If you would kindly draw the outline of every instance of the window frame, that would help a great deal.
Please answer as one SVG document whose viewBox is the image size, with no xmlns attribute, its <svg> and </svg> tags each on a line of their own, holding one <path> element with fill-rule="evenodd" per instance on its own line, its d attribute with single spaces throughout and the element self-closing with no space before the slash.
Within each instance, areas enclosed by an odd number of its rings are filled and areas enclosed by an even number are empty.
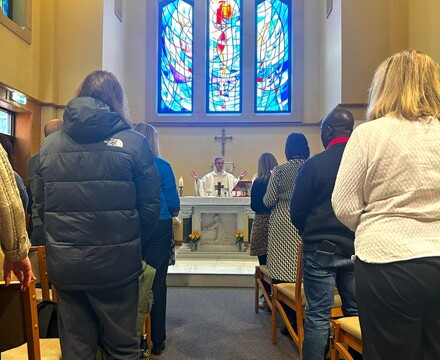
<svg viewBox="0 0 440 360">
<path fill-rule="evenodd" d="M 240 75 L 241 77 L 240 82 L 239 109 L 234 111 L 233 110 L 227 111 L 220 111 L 210 110 L 209 97 L 210 86 L 209 81 L 209 69 L 210 65 L 209 52 L 209 37 L 210 19 L 209 4 L 207 7 L 205 16 L 206 34 L 205 40 L 206 52 L 205 75 L 206 90 L 205 88 L 205 112 L 208 116 L 211 115 L 221 115 L 228 116 L 233 115 L 237 116 L 242 114 L 243 106 L 243 57 L 243 29 L 244 31 L 243 22 L 243 18 L 244 0 L 233 0 L 238 2 L 240 10 L 240 67 Z"/>
<path fill-rule="evenodd" d="M 15 130 L 16 114 L 13 112 L 4 108 L 0 107 L 0 112 L 6 113 L 9 114 L 10 118 L 10 126 L 11 132 L 9 135 L 8 133 L 0 132 L 1 133 L 9 137 L 15 141 L 14 136 L 15 138 Z"/>
<path fill-rule="evenodd" d="M 167 116 L 174 115 L 178 116 L 187 115 L 191 115 L 194 110 L 194 79 L 192 75 L 191 82 L 191 89 L 192 93 L 191 104 L 191 111 L 183 112 L 163 111 L 160 109 L 161 84 L 162 86 L 161 73 L 161 46 L 160 44 L 161 40 L 160 33 L 161 23 L 159 20 L 157 23 L 157 64 L 156 66 L 159 76 L 157 76 L 156 111 L 158 115 L 163 116 Z M 159 1 L 158 8 L 158 19 L 160 19 L 163 8 L 168 5 L 174 2 L 176 0 L 165 0 Z M 183 0 L 192 7 L 193 18 L 194 20 L 194 0 Z M 194 49 L 194 25 L 192 25 L 193 29 L 192 30 L 193 36 L 191 42 L 192 49 Z M 192 71 L 194 68 L 194 63 L 192 63 Z"/>
<path fill-rule="evenodd" d="M 292 95 L 292 83 L 295 79 L 292 79 L 292 62 L 293 56 L 292 52 L 295 51 L 292 40 L 292 20 L 293 16 L 292 11 L 292 1 L 286 0 L 277 0 L 287 5 L 289 13 L 288 23 L 287 26 L 289 35 L 288 39 L 289 57 L 289 63 L 288 74 L 289 80 L 288 85 L 288 92 L 289 96 L 288 109 L 284 111 L 263 111 L 257 109 L 257 70 L 256 72 L 257 64 L 257 45 L 255 40 L 254 69 L 254 111 L 256 114 L 267 115 L 287 114 L 291 113 L 292 109 L 293 96 Z M 257 9 L 258 5 L 263 3 L 266 0 L 255 0 L 255 13 L 257 13 Z M 257 34 L 257 22 L 255 22 L 255 27 L 254 34 Z"/>
<path fill-rule="evenodd" d="M 16 23 L 11 19 L 3 14 L 3 11 L 0 11 L 0 23 L 2 24 L 18 36 L 29 44 L 31 44 L 32 40 L 32 0 L 22 0 L 26 2 L 24 6 L 25 12 L 24 17 L 25 21 L 24 27 L 22 27 Z"/>
<path fill-rule="evenodd" d="M 200 19 L 203 13 L 203 21 L 194 22 L 193 75 L 193 113 L 157 113 L 159 81 L 157 74 L 159 55 L 158 42 L 159 28 L 156 24 L 160 6 L 163 1 L 147 1 L 147 21 L 155 21 L 155 25 L 148 29 L 154 30 L 147 35 L 147 49 L 153 49 L 154 53 L 148 54 L 148 59 L 155 62 L 146 64 L 146 119 L 155 126 L 171 126 L 175 127 L 204 126 L 289 126 L 303 122 L 303 0 L 290 0 L 291 22 L 290 38 L 291 44 L 291 66 L 290 93 L 291 111 L 284 113 L 262 112 L 255 113 L 255 58 L 256 0 L 243 0 L 242 14 L 243 18 L 243 29 L 242 90 L 242 113 L 207 113 L 207 78 L 206 74 L 207 64 L 207 33 L 208 25 L 206 21 L 208 8 L 207 0 L 193 0 L 193 19 Z M 251 86 L 252 91 L 245 91 Z"/>
</svg>

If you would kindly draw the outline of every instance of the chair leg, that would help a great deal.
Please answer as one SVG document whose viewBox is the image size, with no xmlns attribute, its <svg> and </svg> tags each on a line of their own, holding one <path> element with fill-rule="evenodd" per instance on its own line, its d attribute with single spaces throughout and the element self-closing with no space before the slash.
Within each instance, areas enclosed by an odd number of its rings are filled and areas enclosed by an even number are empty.
<svg viewBox="0 0 440 360">
<path fill-rule="evenodd" d="M 275 303 L 275 300 L 277 297 L 278 290 L 277 290 L 276 286 L 273 287 L 272 304 L 272 344 L 276 344 L 277 342 L 277 334 L 278 320 L 277 311 L 278 313 L 277 307 Z"/>
<path fill-rule="evenodd" d="M 331 360 L 339 360 L 340 354 L 339 356 L 338 345 L 340 334 L 340 327 L 339 323 L 332 321 L 333 335 L 330 345 L 331 345 L 330 356 L 331 354 Z"/>
<path fill-rule="evenodd" d="M 258 281 L 259 271 L 260 273 L 258 266 L 256 266 L 255 273 L 255 278 L 254 276 L 255 282 L 255 313 L 258 313 L 259 311 L 259 285 Z"/>
<path fill-rule="evenodd" d="M 148 313 L 146 316 L 143 327 L 143 332 L 147 334 L 147 338 L 148 350 L 151 357 L 152 352 L 152 348 L 151 329 L 151 313 Z"/>
</svg>

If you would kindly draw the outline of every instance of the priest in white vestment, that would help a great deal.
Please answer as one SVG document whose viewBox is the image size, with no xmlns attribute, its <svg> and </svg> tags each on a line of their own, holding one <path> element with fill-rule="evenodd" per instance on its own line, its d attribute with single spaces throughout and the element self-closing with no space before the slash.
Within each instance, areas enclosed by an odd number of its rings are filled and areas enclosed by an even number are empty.
<svg viewBox="0 0 440 360">
<path fill-rule="evenodd" d="M 232 196 L 232 191 L 237 183 L 247 175 L 247 171 L 243 171 L 238 178 L 224 170 L 224 160 L 221 156 L 214 159 L 215 170 L 205 175 L 200 179 L 197 174 L 192 170 L 191 175 L 195 181 L 195 187 L 196 195 L 201 196 L 218 196 L 218 191 L 216 187 L 220 181 L 221 184 L 220 189 L 220 196 Z"/>
</svg>

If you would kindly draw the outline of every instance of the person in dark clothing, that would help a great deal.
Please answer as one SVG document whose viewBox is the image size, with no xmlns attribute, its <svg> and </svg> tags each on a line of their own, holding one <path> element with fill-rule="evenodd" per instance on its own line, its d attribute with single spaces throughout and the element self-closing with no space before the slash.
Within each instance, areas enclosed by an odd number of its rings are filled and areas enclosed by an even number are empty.
<svg viewBox="0 0 440 360">
<path fill-rule="evenodd" d="M 166 315 L 167 287 L 166 280 L 171 249 L 174 244 L 173 233 L 173 224 L 172 220 L 173 216 L 177 216 L 180 208 L 180 201 L 177 190 L 174 173 L 171 166 L 167 161 L 160 157 L 160 148 L 157 130 L 151 125 L 146 123 L 140 123 L 135 126 L 135 130 L 146 137 L 152 149 L 154 156 L 154 161 L 158 170 L 160 181 L 160 190 L 161 208 L 159 220 L 149 240 L 145 245 L 143 252 L 143 257 L 146 263 L 155 268 L 156 272 L 152 288 L 154 300 L 151 312 L 151 336 L 153 344 L 152 351 L 153 355 L 160 355 L 165 346 L 166 334 Z"/>
<path fill-rule="evenodd" d="M 354 122 L 353 114 L 342 107 L 337 107 L 322 119 L 321 126 L 321 137 L 325 150 L 309 159 L 302 165 L 299 171 L 290 203 L 290 214 L 291 220 L 300 233 L 303 243 L 303 276 L 304 288 L 307 300 L 304 331 L 303 360 L 324 360 L 327 353 L 329 342 L 330 314 L 333 304 L 335 287 L 336 285 L 342 300 L 342 309 L 345 316 L 357 316 L 357 307 L 355 299 L 354 264 L 350 258 L 354 253 L 354 233 L 350 230 L 337 219 L 332 208 L 331 198 L 337 174 L 345 146 L 353 130 Z"/>
<path fill-rule="evenodd" d="M 99 344 L 108 359 L 139 359 L 139 340 L 136 335 L 139 286 L 138 279 L 142 271 L 141 241 L 147 241 L 158 220 L 160 211 L 160 184 L 151 148 L 146 139 L 130 127 L 125 97 L 122 87 L 114 75 L 105 71 L 94 71 L 87 76 L 77 91 L 77 96 L 67 104 L 64 114 L 63 128 L 45 139 L 41 147 L 35 170 L 35 200 L 38 212 L 45 228 L 48 273 L 50 281 L 57 288 L 59 316 L 59 333 L 63 359 L 94 359 Z"/>
<path fill-rule="evenodd" d="M 29 199 L 27 191 L 25 186 L 23 180 L 16 170 L 15 163 L 14 149 L 12 144 L 8 137 L 4 134 L 0 134 L 0 143 L 6 152 L 9 161 L 12 167 L 16 183 L 19 191 L 20 197 L 25 213 L 26 213 L 28 205 Z"/>
<path fill-rule="evenodd" d="M 44 228 L 42 223 L 38 216 L 38 212 L 34 200 L 35 187 L 34 183 L 34 179 L 35 167 L 39 154 L 38 153 L 29 158 L 27 168 L 28 189 L 29 201 L 31 207 L 30 211 L 31 217 L 32 230 L 30 233 L 30 238 L 32 246 L 45 245 Z M 56 131 L 60 130 L 62 126 L 62 121 L 59 119 L 51 119 L 45 124 L 44 129 L 45 138 Z"/>
<path fill-rule="evenodd" d="M 268 236 L 269 226 L 269 221 L 271 209 L 265 206 L 263 202 L 264 195 L 265 195 L 271 174 L 272 169 L 279 164 L 273 154 L 269 153 L 264 153 L 260 155 L 258 162 L 257 178 L 253 182 L 251 190 L 251 209 L 255 212 L 255 216 L 252 225 L 250 241 L 250 256 L 258 256 L 259 264 L 262 265 L 266 265 L 267 261 Z M 270 311 L 266 302 L 263 298 L 260 308 Z M 271 288 L 269 284 L 264 282 L 264 287 L 269 295 L 271 292 Z"/>
</svg>

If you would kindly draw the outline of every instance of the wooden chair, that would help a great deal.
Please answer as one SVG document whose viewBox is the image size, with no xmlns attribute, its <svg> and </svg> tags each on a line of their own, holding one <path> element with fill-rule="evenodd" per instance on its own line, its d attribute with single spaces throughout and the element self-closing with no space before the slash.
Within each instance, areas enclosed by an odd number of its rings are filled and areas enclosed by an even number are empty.
<svg viewBox="0 0 440 360">
<path fill-rule="evenodd" d="M 299 245 L 295 283 L 285 283 L 273 284 L 272 307 L 272 343 L 276 345 L 277 339 L 278 311 L 288 331 L 298 348 L 301 360 L 302 358 L 302 345 L 304 338 L 304 324 L 306 300 L 305 294 L 302 282 L 302 244 Z M 339 317 L 343 315 L 341 310 L 342 302 L 337 290 L 335 290 L 334 304 L 331 313 L 331 317 Z M 283 307 L 283 304 L 294 310 L 296 314 L 296 331 L 292 326 L 286 313 Z"/>
<path fill-rule="evenodd" d="M 336 320 L 332 320 L 333 336 L 331 352 L 331 360 L 339 360 L 341 355 L 343 359 L 348 360 L 353 360 L 352 355 L 348 352 L 347 345 L 362 355 L 362 339 L 359 319 L 356 315 L 355 317 L 344 317 Z"/>
<path fill-rule="evenodd" d="M 23 359 L 36 360 L 50 360 L 61 359 L 61 353 L 59 339 L 39 339 L 38 321 L 37 312 L 35 286 L 34 280 L 25 292 L 21 292 L 20 287 L 20 283 L 15 281 L 7 287 L 4 286 L 4 281 L 0 281 L 0 358 L 3 360 L 19 360 Z"/>
<path fill-rule="evenodd" d="M 269 294 L 264 286 L 264 282 L 268 283 L 272 288 L 272 279 L 269 275 L 269 271 L 266 265 L 255 266 L 255 313 L 259 313 L 259 300 L 260 296 L 259 291 L 261 289 L 262 294 L 270 310 L 272 311 L 272 294 Z"/>
<path fill-rule="evenodd" d="M 143 332 L 147 334 L 148 352 L 149 350 L 150 358 L 152 355 L 152 349 L 151 330 L 151 314 L 150 312 L 146 315 L 145 320 L 143 326 Z"/>
<path fill-rule="evenodd" d="M 36 283 L 40 284 L 41 288 L 36 288 L 37 303 L 38 303 L 44 300 L 48 300 L 57 301 L 56 293 L 54 287 L 49 284 L 47 269 L 46 260 L 46 250 L 45 246 L 31 246 L 28 255 L 31 262 L 33 271 L 36 278 Z"/>
</svg>

